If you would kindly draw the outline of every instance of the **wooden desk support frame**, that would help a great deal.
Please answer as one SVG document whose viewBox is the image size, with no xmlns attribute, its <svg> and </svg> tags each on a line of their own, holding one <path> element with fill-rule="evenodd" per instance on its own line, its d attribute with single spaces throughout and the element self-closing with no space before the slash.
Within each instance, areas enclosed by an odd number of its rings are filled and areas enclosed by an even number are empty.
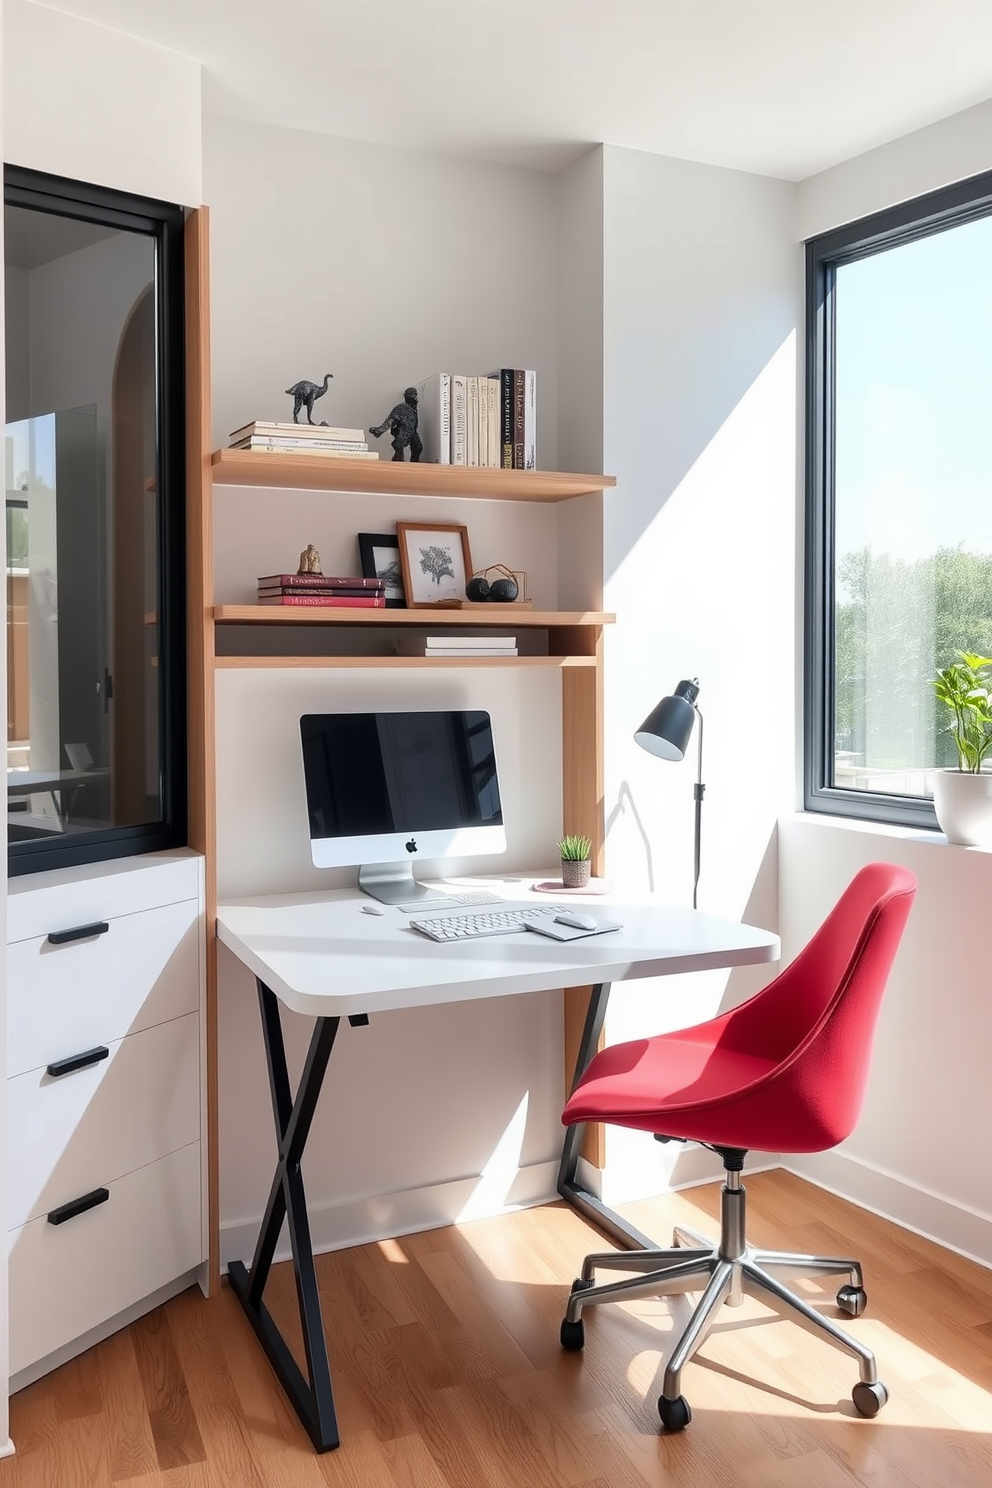
<svg viewBox="0 0 992 1488">
<path fill-rule="evenodd" d="M 365 466 L 346 474 L 340 462 L 319 464 L 313 456 L 262 457 L 253 463 L 251 451 L 211 451 L 211 416 L 209 211 L 205 206 L 187 214 L 185 237 L 187 437 L 187 582 L 189 726 L 189 845 L 204 855 L 206 920 L 205 1015 L 205 1130 L 207 1173 L 208 1294 L 216 1295 L 220 1287 L 220 1242 L 218 1131 L 217 895 L 215 682 L 217 669 L 226 662 L 216 654 L 216 624 L 238 621 L 232 613 L 216 615 L 213 606 L 213 488 L 215 483 L 272 484 L 303 489 L 359 489 L 398 489 L 453 497 L 557 502 L 614 485 L 610 476 L 433 467 Z M 593 873 L 603 872 L 603 625 L 612 615 L 564 616 L 532 616 L 547 626 L 550 656 L 562 658 L 562 830 L 588 835 L 593 843 Z M 235 657 L 226 664 L 242 666 L 334 665 L 334 657 L 294 658 L 291 647 L 297 624 L 320 624 L 312 609 L 266 616 L 266 621 L 281 621 L 286 643 L 281 657 Z M 580 987 L 564 992 L 565 1070 L 574 1069 L 593 989 Z M 601 1127 L 590 1127 L 582 1149 L 584 1158 L 601 1168 L 605 1151 Z M 348 624 L 388 620 L 391 616 L 348 610 Z M 507 658 L 507 664 L 527 665 L 533 658 Z M 341 665 L 358 665 L 356 657 L 342 657 Z M 328 633 L 333 635 L 333 617 L 327 616 Z M 378 667 L 391 659 L 369 658 Z M 404 656 L 396 664 L 417 664 Z"/>
</svg>

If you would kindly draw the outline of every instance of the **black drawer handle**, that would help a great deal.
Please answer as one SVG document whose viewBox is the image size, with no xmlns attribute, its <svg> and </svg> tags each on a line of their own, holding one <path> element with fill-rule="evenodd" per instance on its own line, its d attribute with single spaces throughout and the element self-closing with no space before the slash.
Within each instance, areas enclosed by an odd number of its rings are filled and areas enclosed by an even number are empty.
<svg viewBox="0 0 992 1488">
<path fill-rule="evenodd" d="M 102 921 L 65 930 L 48 933 L 47 939 L 49 943 L 59 945 L 86 938 L 92 938 L 108 932 L 110 927 L 108 922 Z"/>
<path fill-rule="evenodd" d="M 93 1208 L 106 1202 L 110 1196 L 108 1187 L 100 1187 L 49 1212 L 47 1216 L 48 1224 L 59 1225 Z"/>
<path fill-rule="evenodd" d="M 60 1077 L 96 1064 L 109 1057 L 109 1048 L 105 1046 L 99 1046 L 47 1065 L 47 1074 L 54 1078 Z"/>
</svg>

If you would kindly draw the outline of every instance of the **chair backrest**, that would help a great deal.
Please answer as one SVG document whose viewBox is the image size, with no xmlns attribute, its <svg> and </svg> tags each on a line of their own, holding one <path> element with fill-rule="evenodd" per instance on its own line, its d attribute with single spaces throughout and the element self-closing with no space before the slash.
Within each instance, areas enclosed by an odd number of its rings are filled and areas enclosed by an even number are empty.
<svg viewBox="0 0 992 1488">
<path fill-rule="evenodd" d="M 729 1047 L 776 1061 L 776 1067 L 752 1087 L 740 1093 L 738 1114 L 749 1131 L 748 1145 L 799 1152 L 824 1150 L 848 1137 L 859 1117 L 867 1084 L 876 1019 L 885 985 L 916 893 L 916 875 L 900 866 L 878 861 L 861 868 L 814 936 L 796 958 L 766 989 L 726 1015 L 721 1041 Z"/>
</svg>

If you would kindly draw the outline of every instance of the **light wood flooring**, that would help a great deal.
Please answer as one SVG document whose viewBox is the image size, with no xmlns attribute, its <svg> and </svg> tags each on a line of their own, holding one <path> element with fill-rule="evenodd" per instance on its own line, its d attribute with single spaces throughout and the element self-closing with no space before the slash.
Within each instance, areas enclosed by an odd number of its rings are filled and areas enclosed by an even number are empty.
<svg viewBox="0 0 992 1488">
<path fill-rule="evenodd" d="M 564 1206 L 551 1206 L 322 1256 L 318 1266 L 343 1444 L 318 1458 L 285 1402 L 229 1289 L 211 1303 L 192 1290 L 18 1395 L 11 1401 L 11 1428 L 18 1455 L 0 1462 L 0 1488 L 179 1488 L 657 1488 L 985 1488 L 992 1483 L 992 1273 L 781 1172 L 749 1178 L 750 1238 L 763 1246 L 858 1255 L 865 1262 L 869 1312 L 849 1326 L 874 1347 L 891 1401 L 874 1422 L 857 1417 L 850 1399 L 855 1361 L 752 1303 L 727 1312 L 682 1378 L 694 1419 L 687 1432 L 669 1438 L 657 1431 L 656 1401 L 675 1322 L 667 1304 L 651 1300 L 589 1311 L 584 1355 L 562 1353 L 557 1334 L 567 1288 L 586 1250 L 607 1248 L 594 1230 Z M 712 1231 L 719 1190 L 708 1187 L 628 1208 L 636 1223 L 664 1243 L 675 1220 Z M 276 1267 L 266 1298 L 285 1328 L 293 1313 L 292 1272 Z"/>
</svg>

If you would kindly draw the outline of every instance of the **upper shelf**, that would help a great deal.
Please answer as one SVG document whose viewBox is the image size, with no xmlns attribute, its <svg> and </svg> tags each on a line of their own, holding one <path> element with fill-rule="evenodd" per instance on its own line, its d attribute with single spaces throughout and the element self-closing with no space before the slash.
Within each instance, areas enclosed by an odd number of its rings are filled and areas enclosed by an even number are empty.
<svg viewBox="0 0 992 1488">
<path fill-rule="evenodd" d="M 461 608 L 382 608 L 317 606 L 289 607 L 227 604 L 213 607 L 213 619 L 220 624 L 327 624 L 400 626 L 411 625 L 426 629 L 451 626 L 472 627 L 528 627 L 599 626 L 615 621 L 613 613 L 540 611 L 508 603 L 500 606 L 484 605 Z"/>
<path fill-rule="evenodd" d="M 330 491 L 374 492 L 383 494 L 555 502 L 615 486 L 615 476 L 547 471 L 529 471 L 410 462 L 334 459 L 316 455 L 228 449 L 221 449 L 212 454 L 213 483 L 217 484 Z"/>
</svg>

